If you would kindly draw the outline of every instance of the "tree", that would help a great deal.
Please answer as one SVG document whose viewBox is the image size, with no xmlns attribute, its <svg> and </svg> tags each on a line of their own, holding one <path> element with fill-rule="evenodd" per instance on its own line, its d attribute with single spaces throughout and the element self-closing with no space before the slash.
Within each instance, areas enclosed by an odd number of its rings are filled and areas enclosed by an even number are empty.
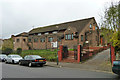
<svg viewBox="0 0 120 80">
<path fill-rule="evenodd" d="M 13 51 L 11 48 L 5 48 L 2 53 L 6 54 L 7 55 L 11 54 Z"/>
<path fill-rule="evenodd" d="M 2 46 L 2 50 L 6 50 L 4 49 L 9 48 L 13 49 L 13 42 L 12 38 L 8 39 L 5 39 L 3 42 Z"/>
<path fill-rule="evenodd" d="M 107 7 L 104 12 L 104 16 L 102 18 L 102 24 L 101 22 L 102 29 L 101 27 L 102 33 L 107 41 L 111 43 L 114 47 L 120 48 L 120 2 L 116 4 L 112 2 L 111 3 L 111 4 L 108 9 Z"/>
</svg>

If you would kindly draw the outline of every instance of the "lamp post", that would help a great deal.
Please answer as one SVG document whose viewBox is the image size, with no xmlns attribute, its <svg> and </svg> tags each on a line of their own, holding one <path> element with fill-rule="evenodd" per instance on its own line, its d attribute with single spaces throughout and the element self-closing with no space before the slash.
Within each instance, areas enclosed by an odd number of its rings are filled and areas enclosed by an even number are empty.
<svg viewBox="0 0 120 80">
<path fill-rule="evenodd" d="M 58 36 L 56 34 L 57 38 L 57 65 L 59 65 L 58 54 Z M 57 30 L 59 27 L 60 26 L 56 26 Z M 59 33 L 59 30 L 58 31 Z"/>
<path fill-rule="evenodd" d="M 59 64 L 58 57 L 58 35 L 57 38 L 57 66 Z"/>
</svg>

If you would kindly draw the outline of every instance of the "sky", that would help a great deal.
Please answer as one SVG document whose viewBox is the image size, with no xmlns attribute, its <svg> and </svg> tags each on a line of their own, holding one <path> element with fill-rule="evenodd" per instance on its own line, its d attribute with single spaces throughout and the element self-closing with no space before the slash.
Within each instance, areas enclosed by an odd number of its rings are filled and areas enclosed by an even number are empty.
<svg viewBox="0 0 120 80">
<path fill-rule="evenodd" d="M 63 22 L 67 22 L 71 21 L 78 20 L 91 17 L 95 17 L 96 20 L 99 25 L 100 20 L 100 16 L 102 13 L 107 4 L 114 0 L 0 0 L 0 38 L 6 39 L 11 37 L 11 35 L 16 35 L 23 32 L 28 32 L 34 28 L 41 27 L 49 25 L 63 23 Z M 117 1 L 119 0 L 115 0 L 113 1 Z"/>
</svg>

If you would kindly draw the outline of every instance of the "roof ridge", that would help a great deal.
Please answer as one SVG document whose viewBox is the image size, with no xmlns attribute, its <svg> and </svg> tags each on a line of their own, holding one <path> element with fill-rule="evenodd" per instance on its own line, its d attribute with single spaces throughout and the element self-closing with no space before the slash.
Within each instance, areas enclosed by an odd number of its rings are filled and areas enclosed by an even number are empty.
<svg viewBox="0 0 120 80">
<path fill-rule="evenodd" d="M 89 17 L 91 18 L 86 18 L 77 20 L 65 22 L 56 24 L 45 26 L 32 29 L 32 30 L 45 28 L 55 26 L 59 25 L 64 24 L 75 22 L 84 20 L 93 19 L 95 18 L 93 17 Z"/>
</svg>

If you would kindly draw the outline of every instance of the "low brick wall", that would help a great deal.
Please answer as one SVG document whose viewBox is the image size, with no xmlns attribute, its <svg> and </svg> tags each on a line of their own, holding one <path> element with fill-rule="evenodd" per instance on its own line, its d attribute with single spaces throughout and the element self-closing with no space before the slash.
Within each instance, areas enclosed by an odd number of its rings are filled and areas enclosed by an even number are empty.
<svg viewBox="0 0 120 80">
<path fill-rule="evenodd" d="M 110 45 L 102 47 L 92 47 L 86 48 L 89 50 L 85 52 L 87 53 L 84 53 L 82 57 L 82 61 L 88 59 L 94 55 L 95 55 L 100 52 L 109 48 L 110 48 Z"/>
</svg>

